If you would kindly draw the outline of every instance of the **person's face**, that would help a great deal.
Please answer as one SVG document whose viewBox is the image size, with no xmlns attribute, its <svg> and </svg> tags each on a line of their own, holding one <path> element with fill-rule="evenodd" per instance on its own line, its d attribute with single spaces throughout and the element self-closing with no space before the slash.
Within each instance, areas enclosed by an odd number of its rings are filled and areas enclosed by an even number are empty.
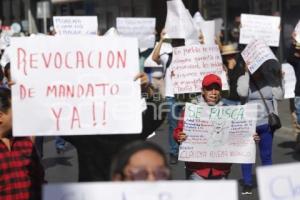
<svg viewBox="0 0 300 200">
<path fill-rule="evenodd" d="M 7 112 L 4 112 L 0 111 L 0 134 L 1 136 L 5 136 L 9 133 L 11 132 L 12 128 L 12 112 L 10 108 Z"/>
<path fill-rule="evenodd" d="M 221 89 L 219 85 L 217 84 L 212 84 L 208 86 L 203 88 L 203 97 L 206 102 L 208 105 L 213 106 L 215 105 L 220 101 L 221 97 Z"/>
<path fill-rule="evenodd" d="M 124 180 L 130 181 L 143 180 L 151 181 L 160 180 L 165 180 L 169 179 L 170 175 L 170 171 L 169 170 L 166 166 L 163 157 L 158 153 L 152 150 L 142 150 L 138 152 L 134 154 L 133 154 L 129 160 L 128 164 L 125 168 L 123 173 L 124 175 Z"/>
</svg>

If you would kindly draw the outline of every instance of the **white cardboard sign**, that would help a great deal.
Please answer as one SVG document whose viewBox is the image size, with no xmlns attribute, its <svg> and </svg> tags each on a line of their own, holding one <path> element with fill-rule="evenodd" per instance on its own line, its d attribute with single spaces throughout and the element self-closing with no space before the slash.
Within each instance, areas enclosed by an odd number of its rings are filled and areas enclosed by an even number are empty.
<svg viewBox="0 0 300 200">
<path fill-rule="evenodd" d="M 255 163 L 255 143 L 253 139 L 253 136 L 255 132 L 257 107 L 256 104 L 249 104 L 241 106 L 206 106 L 187 103 L 185 107 L 184 126 L 183 132 L 187 134 L 187 139 L 179 146 L 179 160 L 191 162 L 204 162 L 227 163 Z"/>
<path fill-rule="evenodd" d="M 296 77 L 295 72 L 293 66 L 288 63 L 284 63 L 283 65 L 282 63 L 282 71 L 284 74 L 283 80 L 284 94 L 284 98 L 286 99 L 290 98 L 294 98 L 295 96 Z"/>
<path fill-rule="evenodd" d="M 112 38 L 93 36 L 73 36 L 49 37 L 44 36 L 31 38 L 13 38 L 11 46 L 11 68 L 12 78 L 16 83 L 12 88 L 13 126 L 13 136 L 40 135 L 72 135 L 140 133 L 142 124 L 141 113 L 140 102 L 141 97 L 139 81 L 132 81 L 139 71 L 137 40 L 133 38 Z M 26 113 L 30 113 L 30 117 L 24 117 Z"/>
<path fill-rule="evenodd" d="M 122 36 L 134 37 L 138 38 L 139 42 L 139 48 L 153 48 L 155 43 L 155 29 L 156 19 L 154 18 L 129 18 L 118 17 L 117 20 L 117 27 L 118 33 Z"/>
<path fill-rule="evenodd" d="M 241 54 L 244 60 L 247 65 L 250 72 L 252 74 L 266 61 L 272 59 L 278 60 L 271 50 L 266 44 L 263 40 L 253 40 L 252 42 L 248 44 Z"/>
<path fill-rule="evenodd" d="M 181 199 L 190 200 L 199 200 L 199 196 L 202 199 L 218 200 L 223 199 L 238 200 L 237 182 L 230 180 L 226 181 L 174 181 L 152 182 L 121 182 L 99 183 L 83 183 L 61 184 L 46 184 L 43 189 L 43 200 L 97 200 L 101 199 L 108 200 L 183 200 Z M 218 192 L 216 192 L 216 188 L 218 188 Z"/>
<path fill-rule="evenodd" d="M 98 25 L 97 16 L 54 16 L 53 19 L 54 28 L 56 33 L 56 35 L 97 35 L 98 27 Z"/>
<path fill-rule="evenodd" d="M 257 39 L 261 39 L 265 41 L 268 46 L 273 46 L 277 47 L 279 46 L 280 34 L 280 24 L 281 18 L 277 16 L 251 15 L 253 14 L 241 14 L 241 19 L 240 38 L 239 43 L 243 44 L 247 44 L 251 42 L 252 40 Z"/>
<path fill-rule="evenodd" d="M 257 168 L 257 179 L 258 183 L 259 193 L 260 200 L 300 200 L 300 174 L 298 173 L 300 169 L 300 163 L 291 163 L 289 164 L 284 164 L 268 166 L 260 167 Z"/>
<path fill-rule="evenodd" d="M 202 91 L 201 84 L 202 86 L 202 80 L 205 75 L 213 73 L 220 76 L 222 80 L 223 90 L 228 89 L 228 85 L 226 77 L 223 68 L 222 60 L 219 49 L 217 45 L 193 45 L 191 46 L 185 46 L 173 48 L 173 56 L 172 61 L 170 66 L 171 74 L 171 78 L 173 85 L 173 89 L 175 94 L 189 93 L 196 93 Z"/>
<path fill-rule="evenodd" d="M 165 37 L 170 38 L 180 38 L 194 40 L 198 40 L 198 32 L 194 24 L 193 19 L 189 12 L 185 7 L 182 1 L 183 0 L 176 0 L 172 1 L 167 1 L 167 14 L 165 26 L 165 29 L 167 36 Z"/>
</svg>

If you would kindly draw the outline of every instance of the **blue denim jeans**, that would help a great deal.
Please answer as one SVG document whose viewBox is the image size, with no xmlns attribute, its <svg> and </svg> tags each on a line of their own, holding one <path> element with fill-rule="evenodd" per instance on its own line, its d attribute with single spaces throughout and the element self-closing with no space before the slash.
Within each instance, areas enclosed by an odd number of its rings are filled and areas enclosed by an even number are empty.
<svg viewBox="0 0 300 200">
<path fill-rule="evenodd" d="M 168 131 L 168 138 L 170 147 L 169 152 L 169 153 L 174 155 L 178 155 L 178 145 L 176 141 L 174 140 L 173 135 L 174 130 L 177 126 L 177 122 L 180 115 L 180 112 L 182 108 L 183 107 L 177 104 L 176 105 L 176 101 L 174 97 L 166 97 L 166 101 L 168 105 L 168 111 L 169 111 L 167 116 L 169 128 Z"/>
<path fill-rule="evenodd" d="M 260 137 L 259 146 L 261 162 L 263 166 L 268 165 L 272 165 L 272 149 L 273 133 L 270 128 L 268 124 L 264 124 L 266 125 L 257 126 L 256 129 L 256 131 Z M 242 164 L 241 166 L 244 184 L 245 185 L 251 185 L 253 184 L 252 179 L 252 168 L 253 164 Z"/>
<path fill-rule="evenodd" d="M 297 123 L 300 124 L 300 96 L 296 96 L 294 100 L 295 106 L 295 111 L 297 118 Z"/>
</svg>

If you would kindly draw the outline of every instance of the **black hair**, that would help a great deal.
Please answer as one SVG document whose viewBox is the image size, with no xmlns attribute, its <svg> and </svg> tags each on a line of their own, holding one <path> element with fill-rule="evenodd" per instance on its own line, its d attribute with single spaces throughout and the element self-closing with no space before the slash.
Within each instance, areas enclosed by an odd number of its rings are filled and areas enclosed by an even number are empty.
<svg viewBox="0 0 300 200">
<path fill-rule="evenodd" d="M 115 175 L 119 174 L 123 176 L 123 172 L 129 161 L 132 156 L 136 153 L 140 151 L 147 150 L 151 150 L 159 154 L 163 158 L 165 166 L 168 167 L 168 164 L 166 156 L 164 152 L 161 147 L 154 143 L 147 141 L 138 140 L 128 144 L 122 148 L 119 152 L 114 158 L 111 165 L 110 174 L 110 178 L 112 179 L 114 175 Z"/>
<path fill-rule="evenodd" d="M 11 107 L 11 93 L 10 89 L 4 87 L 0 87 L 0 111 L 4 112 L 5 114 Z"/>
</svg>

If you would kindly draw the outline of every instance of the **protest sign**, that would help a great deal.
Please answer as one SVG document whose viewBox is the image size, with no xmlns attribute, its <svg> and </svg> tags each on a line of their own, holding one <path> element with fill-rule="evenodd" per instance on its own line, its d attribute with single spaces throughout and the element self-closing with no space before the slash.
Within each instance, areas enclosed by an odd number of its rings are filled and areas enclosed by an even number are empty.
<svg viewBox="0 0 300 200">
<path fill-rule="evenodd" d="M 256 124 L 257 104 L 249 104 L 241 106 L 206 106 L 187 103 L 185 107 L 184 126 L 183 132 L 187 134 L 187 139 L 179 146 L 179 160 L 193 162 L 205 162 L 228 163 L 255 163 L 255 144 L 253 137 L 255 130 Z"/>
<path fill-rule="evenodd" d="M 56 33 L 56 35 L 97 35 L 98 29 L 98 27 L 97 16 L 54 16 L 53 19 L 54 28 Z"/>
<path fill-rule="evenodd" d="M 195 182 L 185 181 L 174 181 L 152 182 L 133 182 L 89 183 L 54 184 L 45 184 L 43 191 L 43 200 L 84 200 L 82 199 L 91 200 L 99 200 L 99 198 L 107 200 L 183 200 L 181 199 L 190 200 L 199 200 L 199 196 L 201 199 L 218 200 L 223 199 L 238 200 L 237 182 L 232 180 L 223 181 L 217 180 L 219 181 L 208 181 L 210 182 L 202 181 Z M 217 187 L 219 192 L 215 192 Z"/>
<path fill-rule="evenodd" d="M 153 48 L 155 43 L 155 27 L 156 19 L 154 18 L 132 18 L 128 17 L 124 18 L 118 17 L 117 19 L 117 23 L 116 23 L 118 33 L 122 36 L 134 37 L 138 38 L 139 44 L 139 48 Z"/>
<path fill-rule="evenodd" d="M 13 126 L 13 136 L 36 135 L 69 135 L 137 133 L 141 132 L 141 108 L 139 108 L 141 98 L 139 81 L 132 81 L 139 71 L 137 40 L 133 38 L 112 38 L 93 36 L 69 36 L 53 37 L 42 36 L 30 38 L 13 38 L 11 46 L 11 66 L 12 79 L 17 82 L 12 88 Z"/>
<path fill-rule="evenodd" d="M 253 14 L 241 14 L 241 19 L 240 38 L 239 43 L 243 44 L 247 44 L 251 42 L 255 39 L 261 39 L 265 41 L 268 46 L 273 46 L 277 47 L 279 46 L 280 34 L 280 22 L 281 18 L 277 16 L 251 15 Z"/>
<path fill-rule="evenodd" d="M 300 163 L 291 163 L 289 164 L 284 164 L 268 166 L 258 167 L 257 170 L 257 177 L 259 193 L 260 200 L 300 200 L 300 174 L 298 173 L 300 169 Z"/>
<path fill-rule="evenodd" d="M 189 12 L 185 7 L 182 1 L 183 0 L 178 0 L 174 1 L 167 1 L 167 14 L 165 26 L 166 36 L 168 38 L 180 38 L 192 40 L 198 40 L 198 33 L 193 21 L 193 19 Z"/>
<path fill-rule="evenodd" d="M 273 59 L 277 60 L 277 59 L 271 50 L 266 44 L 264 41 L 260 40 L 253 40 L 252 42 L 248 44 L 241 54 L 251 74 L 253 74 L 264 62 L 268 60 Z"/>
<path fill-rule="evenodd" d="M 201 30 L 200 26 L 201 28 L 201 24 L 204 20 L 205 21 L 202 16 L 200 12 L 198 11 L 194 14 L 193 19 L 193 21 L 198 32 L 202 31 Z"/>
<path fill-rule="evenodd" d="M 285 99 L 292 98 L 296 97 L 295 96 L 296 77 L 295 72 L 293 66 L 288 63 L 284 63 L 283 65 L 282 63 L 282 71 L 284 75 L 283 78 L 284 96 Z"/>
<path fill-rule="evenodd" d="M 225 74 L 223 68 L 222 60 L 219 49 L 217 45 L 194 45 L 192 46 L 188 46 L 178 47 L 173 49 L 173 56 L 170 68 L 171 72 L 171 77 L 173 85 L 173 90 L 175 94 L 192 93 L 201 92 L 202 80 L 205 75 L 212 73 L 218 75 L 222 78 L 222 83 L 224 87 L 221 88 L 225 90 L 228 89 L 228 85 Z"/>
</svg>

